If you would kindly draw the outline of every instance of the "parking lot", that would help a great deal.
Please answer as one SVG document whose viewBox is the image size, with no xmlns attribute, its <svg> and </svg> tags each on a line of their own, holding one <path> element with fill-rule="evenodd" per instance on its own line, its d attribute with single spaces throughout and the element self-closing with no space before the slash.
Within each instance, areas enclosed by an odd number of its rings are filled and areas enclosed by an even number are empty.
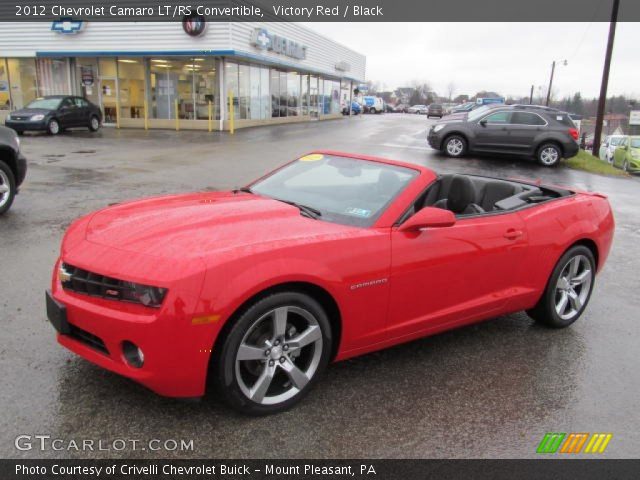
<svg viewBox="0 0 640 480">
<path fill-rule="evenodd" d="M 349 119 L 238 130 L 235 135 L 219 133 L 103 129 L 95 135 L 83 129 L 53 137 L 26 134 L 21 141 L 29 163 L 27 178 L 10 212 L 0 219 L 0 374 L 4 382 L 0 395 L 0 450 L 3 457 L 114 457 L 275 458 L 532 457 L 545 432 L 610 432 L 614 435 L 605 455 L 610 458 L 637 456 L 640 446 L 640 371 L 637 356 L 640 334 L 638 282 L 640 229 L 639 178 L 607 178 L 565 168 L 546 169 L 529 160 L 506 158 L 447 159 L 428 147 L 425 140 L 427 126 L 434 121 L 418 115 L 387 114 L 361 116 Z M 582 318 L 569 329 L 554 331 L 537 326 L 522 312 L 332 365 L 318 385 L 302 404 L 287 413 L 265 418 L 240 417 L 211 397 L 197 404 L 161 398 L 130 381 L 98 368 L 58 346 L 45 314 L 44 298 L 64 230 L 76 217 L 115 202 L 145 196 L 199 190 L 217 190 L 240 186 L 282 163 L 313 149 L 332 149 L 383 156 L 425 165 L 443 173 L 458 172 L 536 179 L 609 194 L 617 218 L 616 238 L 607 265 L 598 277 L 591 303 Z M 179 439 L 194 440 L 194 451 L 109 450 L 96 452 L 16 450 L 13 440 L 21 434 L 68 439 Z"/>
</svg>

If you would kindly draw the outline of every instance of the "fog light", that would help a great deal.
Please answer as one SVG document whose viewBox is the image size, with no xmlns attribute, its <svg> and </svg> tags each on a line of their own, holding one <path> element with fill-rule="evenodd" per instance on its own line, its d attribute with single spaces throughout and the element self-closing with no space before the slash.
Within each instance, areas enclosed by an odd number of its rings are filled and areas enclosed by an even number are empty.
<svg viewBox="0 0 640 480">
<path fill-rule="evenodd" d="M 144 363 L 144 355 L 142 351 L 138 346 L 133 343 L 129 341 L 124 341 L 122 344 L 122 348 L 123 354 L 127 363 L 131 366 L 135 368 L 141 368 Z"/>
</svg>

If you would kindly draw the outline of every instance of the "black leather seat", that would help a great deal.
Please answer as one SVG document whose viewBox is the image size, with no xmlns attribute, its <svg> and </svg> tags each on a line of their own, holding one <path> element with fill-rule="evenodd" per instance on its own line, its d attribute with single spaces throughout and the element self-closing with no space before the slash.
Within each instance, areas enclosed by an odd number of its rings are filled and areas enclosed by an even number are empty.
<svg viewBox="0 0 640 480">
<path fill-rule="evenodd" d="M 497 181 L 488 181 L 484 187 L 481 201 L 480 202 L 480 206 L 486 211 L 490 211 L 495 210 L 495 203 L 499 201 L 517 194 L 523 190 L 516 185 L 505 182 Z"/>
<path fill-rule="evenodd" d="M 432 205 L 435 207 L 447 209 L 458 215 L 463 215 L 479 213 L 483 213 L 484 209 L 475 203 L 478 196 L 474 184 L 468 177 L 461 175 L 455 175 L 452 180 L 447 197 L 439 200 Z"/>
</svg>

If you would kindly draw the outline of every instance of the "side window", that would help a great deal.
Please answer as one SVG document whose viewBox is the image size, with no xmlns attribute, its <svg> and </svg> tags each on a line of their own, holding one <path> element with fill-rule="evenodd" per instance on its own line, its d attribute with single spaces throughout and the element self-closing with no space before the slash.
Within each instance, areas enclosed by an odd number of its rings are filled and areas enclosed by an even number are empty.
<svg viewBox="0 0 640 480">
<path fill-rule="evenodd" d="M 506 111 L 502 111 L 489 115 L 483 119 L 488 124 L 506 124 L 510 123 L 511 112 Z"/>
<path fill-rule="evenodd" d="M 73 103 L 71 99 L 69 98 L 65 98 L 61 103 L 60 107 L 69 107 L 73 106 Z"/>
<path fill-rule="evenodd" d="M 538 115 L 534 113 L 526 112 L 514 112 L 512 115 L 511 122 L 512 124 L 525 125 L 529 125 L 536 126 L 545 125 L 546 122 Z"/>
<path fill-rule="evenodd" d="M 76 97 L 73 99 L 76 106 L 79 107 L 87 107 L 88 105 L 87 101 L 85 99 L 78 97 Z"/>
</svg>

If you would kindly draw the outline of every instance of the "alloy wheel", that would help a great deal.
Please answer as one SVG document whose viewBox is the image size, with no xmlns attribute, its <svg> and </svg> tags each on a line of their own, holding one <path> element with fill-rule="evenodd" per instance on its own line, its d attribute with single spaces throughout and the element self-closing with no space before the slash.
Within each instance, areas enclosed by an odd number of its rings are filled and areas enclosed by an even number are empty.
<svg viewBox="0 0 640 480">
<path fill-rule="evenodd" d="M 50 133 L 54 135 L 58 134 L 60 129 L 59 124 L 56 120 L 51 120 L 49 124 L 49 129 Z"/>
<path fill-rule="evenodd" d="M 559 157 L 559 153 L 557 149 L 553 147 L 546 147 L 541 151 L 540 158 L 541 162 L 545 165 L 554 165 L 558 161 Z"/>
<path fill-rule="evenodd" d="M 11 194 L 10 187 L 11 189 L 11 184 L 8 177 L 5 172 L 0 169 L 0 208 L 2 208 L 9 200 Z"/>
<path fill-rule="evenodd" d="M 99 121 L 97 117 L 92 117 L 91 120 L 91 128 L 95 131 L 99 129 L 100 125 Z"/>
<path fill-rule="evenodd" d="M 591 286 L 593 275 L 591 264 L 588 258 L 584 255 L 576 255 L 569 260 L 562 270 L 557 280 L 555 294 L 555 309 L 558 316 L 564 320 L 569 319 L 580 313 L 588 298 Z"/>
<path fill-rule="evenodd" d="M 299 306 L 281 306 L 266 313 L 253 323 L 244 336 L 236 353 L 235 366 L 236 378 L 240 389 L 245 396 L 252 401 L 264 405 L 275 405 L 286 401 L 298 394 L 314 376 L 321 361 L 323 348 L 323 338 L 320 324 L 313 314 Z"/>
<path fill-rule="evenodd" d="M 446 150 L 447 148 L 447 153 L 453 156 L 457 156 L 461 154 L 463 150 L 463 144 L 461 140 L 457 138 L 452 138 L 454 139 L 450 139 L 447 143 Z"/>
</svg>

